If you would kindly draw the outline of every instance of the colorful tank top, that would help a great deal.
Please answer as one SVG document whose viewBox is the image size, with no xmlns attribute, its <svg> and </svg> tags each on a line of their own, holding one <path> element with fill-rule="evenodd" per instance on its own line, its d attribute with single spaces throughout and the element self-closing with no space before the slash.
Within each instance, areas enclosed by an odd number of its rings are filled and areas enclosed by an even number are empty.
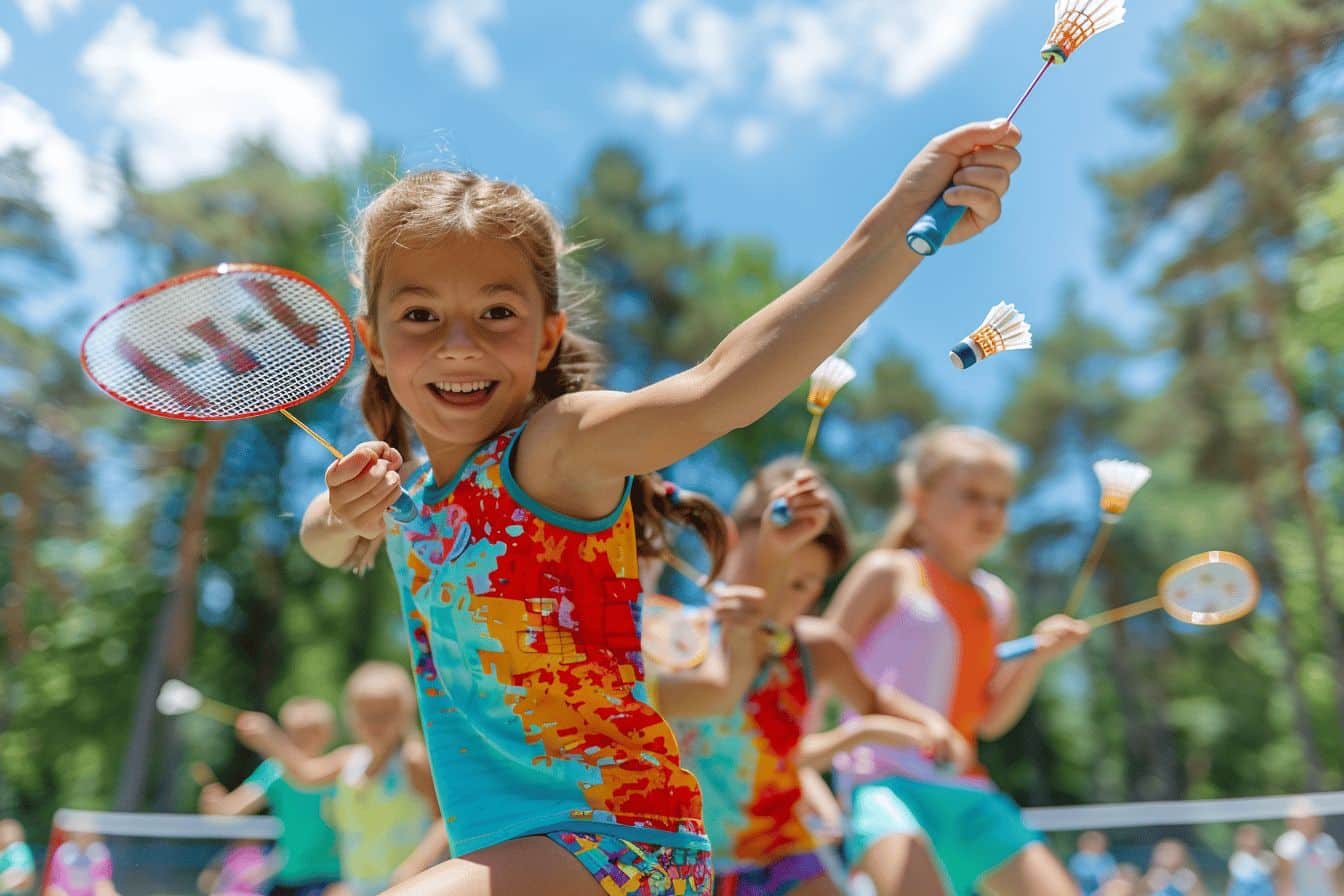
<svg viewBox="0 0 1344 896">
<path fill-rule="evenodd" d="M 493 439 L 468 458 L 454 480 L 439 486 L 427 466 L 407 480 L 423 509 L 415 522 L 390 528 L 387 544 L 398 582 L 412 649 L 422 722 L 438 796 L 455 857 L 524 835 L 562 830 L 599 832 L 661 845 L 707 848 L 697 781 L 682 767 L 672 730 L 650 703 L 645 686 L 639 627 L 640 587 L 629 482 L 617 509 L 603 519 L 589 521 L 563 516 L 540 505 L 521 490 L 509 468 L 521 427 Z"/>
<path fill-rule="evenodd" d="M 358 896 L 380 893 L 391 885 L 391 875 L 422 841 L 431 821 L 425 801 L 411 783 L 400 750 L 395 754 L 370 778 L 367 773 L 373 759 L 372 749 L 360 745 L 353 748 L 337 782 L 331 802 L 332 821 L 340 840 L 341 879 Z"/>
<path fill-rule="evenodd" d="M 805 824 L 802 785 L 793 755 L 803 735 L 812 680 L 804 650 L 795 637 L 793 647 L 783 656 L 767 660 L 736 710 L 725 716 L 673 721 L 686 765 L 695 775 L 702 787 L 705 815 L 716 869 L 722 872 L 745 868 L 761 867 L 786 856 L 815 850 L 817 844 Z"/>
<path fill-rule="evenodd" d="M 916 590 L 896 596 L 896 606 L 879 621 L 855 649 L 856 664 L 875 684 L 892 686 L 945 715 L 955 729 L 974 744 L 979 723 L 988 707 L 988 686 L 997 666 L 995 651 L 1001 629 L 1011 614 L 1011 598 L 999 579 L 978 569 L 970 581 L 958 580 L 920 552 L 921 583 Z M 837 787 L 844 796 L 858 783 L 896 776 L 988 789 L 994 786 L 978 762 L 958 775 L 942 771 L 916 749 L 866 744 L 835 758 Z"/>
</svg>

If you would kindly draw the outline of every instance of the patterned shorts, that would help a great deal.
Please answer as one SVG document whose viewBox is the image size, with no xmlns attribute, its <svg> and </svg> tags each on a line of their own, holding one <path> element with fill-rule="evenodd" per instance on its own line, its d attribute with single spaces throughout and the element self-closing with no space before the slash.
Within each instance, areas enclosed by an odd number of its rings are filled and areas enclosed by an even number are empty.
<svg viewBox="0 0 1344 896">
<path fill-rule="evenodd" d="M 785 857 L 759 868 L 741 870 L 718 875 L 715 886 L 715 896 L 785 896 L 803 883 L 826 875 L 826 869 L 816 854 L 810 852 Z"/>
<path fill-rule="evenodd" d="M 551 832 L 547 837 L 567 850 L 580 861 L 606 893 L 612 896 L 710 896 L 713 886 L 713 875 L 710 854 L 707 850 L 640 843 L 596 833 Z"/>
</svg>

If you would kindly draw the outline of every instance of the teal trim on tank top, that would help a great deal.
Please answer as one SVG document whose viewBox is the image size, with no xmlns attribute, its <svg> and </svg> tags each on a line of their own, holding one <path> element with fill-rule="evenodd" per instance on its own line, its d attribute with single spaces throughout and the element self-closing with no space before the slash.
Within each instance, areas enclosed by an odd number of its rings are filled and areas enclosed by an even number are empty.
<svg viewBox="0 0 1344 896">
<path fill-rule="evenodd" d="M 437 486 L 431 461 L 424 461 L 407 480 L 413 483 L 427 466 L 429 471 L 425 484 L 421 492 L 422 503 L 436 503 L 450 495 L 459 483 L 475 457 L 483 450 L 487 448 L 499 436 L 496 436 L 479 445 L 464 458 L 447 486 Z"/>
<path fill-rule="evenodd" d="M 514 449 L 520 440 L 527 424 L 524 423 L 516 429 L 500 461 L 501 477 L 504 488 L 515 501 L 535 516 L 550 524 L 584 534 L 592 534 L 606 530 L 618 521 L 630 496 L 633 482 L 633 476 L 626 476 L 622 495 L 612 511 L 599 519 L 588 520 L 566 515 L 545 506 L 530 496 L 515 479 L 511 469 Z"/>
</svg>

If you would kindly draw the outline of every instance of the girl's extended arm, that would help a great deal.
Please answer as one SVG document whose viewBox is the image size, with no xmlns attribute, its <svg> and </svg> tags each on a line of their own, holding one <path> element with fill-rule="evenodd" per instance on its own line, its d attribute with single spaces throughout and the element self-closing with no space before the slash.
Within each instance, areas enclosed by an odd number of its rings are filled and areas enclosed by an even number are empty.
<svg viewBox="0 0 1344 896">
<path fill-rule="evenodd" d="M 284 766 L 285 774 L 295 783 L 304 787 L 321 787 L 335 782 L 346 763 L 350 747 L 340 747 L 324 756 L 312 757 L 305 755 L 275 723 L 271 718 L 259 712 L 245 712 L 240 714 L 236 723 L 236 731 L 241 742 L 259 753 L 276 759 Z"/>
<path fill-rule="evenodd" d="M 993 740 L 1004 735 L 1016 725 L 1028 707 L 1047 664 L 1053 659 L 1067 652 L 1085 640 L 1091 631 L 1085 622 L 1060 614 L 1048 618 L 1037 625 L 1033 631 L 1040 644 L 1036 652 L 1002 665 L 990 681 L 989 705 L 976 732 L 984 740 Z M 1013 610 L 1000 633 L 1000 641 L 1015 637 L 1017 625 L 1014 599 Z"/>
<path fill-rule="evenodd" d="M 1014 126 L 999 122 L 970 124 L 935 138 L 912 160 L 893 187 L 838 250 L 814 272 L 734 329 L 705 361 L 684 372 L 632 393 L 580 392 L 553 401 L 534 416 L 530 432 L 518 445 L 518 472 L 521 485 L 536 497 L 564 496 L 576 485 L 591 483 L 604 492 L 626 475 L 662 468 L 689 455 L 732 430 L 751 424 L 793 391 L 830 354 L 904 281 L 921 259 L 904 242 L 907 229 L 952 181 L 946 201 L 969 208 L 953 239 L 966 239 L 993 223 L 1000 216 L 1000 200 L 1020 159 L 1015 148 L 1021 136 Z"/>
<path fill-rule="evenodd" d="M 255 814 L 261 811 L 267 804 L 267 799 L 263 790 L 255 784 L 245 782 L 230 792 L 218 783 L 210 783 L 202 788 L 198 801 L 198 810 L 205 814 L 236 816 Z"/>
</svg>

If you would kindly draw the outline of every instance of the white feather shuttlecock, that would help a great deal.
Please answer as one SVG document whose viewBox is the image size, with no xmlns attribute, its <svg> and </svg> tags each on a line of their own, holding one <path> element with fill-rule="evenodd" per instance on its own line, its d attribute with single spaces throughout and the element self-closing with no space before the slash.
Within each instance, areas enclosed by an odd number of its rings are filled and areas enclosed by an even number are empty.
<svg viewBox="0 0 1344 896">
<path fill-rule="evenodd" d="M 826 359 L 812 374 L 807 403 L 809 412 L 819 415 L 827 409 L 841 388 L 854 379 L 856 372 L 854 367 L 842 358 L 831 356 Z"/>
<path fill-rule="evenodd" d="M 1056 0 L 1053 27 L 1041 51 L 1042 60 L 1056 64 L 1063 64 L 1082 44 L 1095 35 L 1123 23 L 1125 12 L 1125 0 Z"/>
<path fill-rule="evenodd" d="M 1101 485 L 1100 506 L 1105 517 L 1116 518 L 1126 511 L 1133 496 L 1151 477 L 1152 470 L 1144 464 L 1131 461 L 1111 459 L 1097 461 L 1092 467 Z"/>
<path fill-rule="evenodd" d="M 1000 302 L 990 309 L 981 325 L 950 351 L 949 357 L 953 364 L 963 370 L 990 356 L 1004 351 L 1028 349 L 1032 347 L 1031 328 L 1024 315 L 1011 304 Z"/>
<path fill-rule="evenodd" d="M 177 679 L 169 679 L 163 684 L 156 700 L 156 706 L 159 712 L 167 716 L 178 716 L 197 711 L 202 705 L 204 699 L 198 690 Z"/>
</svg>

